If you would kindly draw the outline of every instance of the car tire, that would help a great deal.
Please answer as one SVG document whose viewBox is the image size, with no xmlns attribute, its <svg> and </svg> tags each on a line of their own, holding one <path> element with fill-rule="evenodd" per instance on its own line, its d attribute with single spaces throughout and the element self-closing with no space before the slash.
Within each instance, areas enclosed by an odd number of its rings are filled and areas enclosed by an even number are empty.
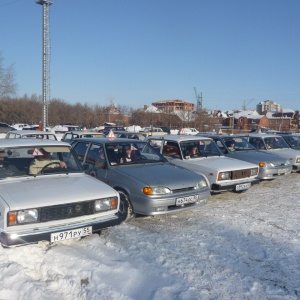
<svg viewBox="0 0 300 300">
<path fill-rule="evenodd" d="M 135 213 L 134 215 L 132 204 L 131 204 L 128 196 L 124 191 L 120 190 L 118 190 L 120 197 L 120 203 L 119 210 L 119 214 L 123 222 L 126 222 L 135 217 Z"/>
</svg>

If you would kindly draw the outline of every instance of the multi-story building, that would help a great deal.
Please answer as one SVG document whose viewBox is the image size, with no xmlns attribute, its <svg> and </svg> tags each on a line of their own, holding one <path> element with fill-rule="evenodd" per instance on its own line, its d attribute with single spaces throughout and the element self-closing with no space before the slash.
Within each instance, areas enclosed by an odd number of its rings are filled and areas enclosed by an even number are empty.
<svg viewBox="0 0 300 300">
<path fill-rule="evenodd" d="M 167 113 L 179 111 L 191 112 L 194 111 L 194 103 L 181 100 L 160 100 L 162 101 L 153 102 L 152 105 L 161 111 Z"/>
<path fill-rule="evenodd" d="M 277 112 L 281 111 L 281 105 L 273 101 L 269 100 L 264 100 L 266 101 L 261 102 L 256 106 L 256 110 L 260 115 L 264 113 L 265 112 L 277 111 Z"/>
</svg>

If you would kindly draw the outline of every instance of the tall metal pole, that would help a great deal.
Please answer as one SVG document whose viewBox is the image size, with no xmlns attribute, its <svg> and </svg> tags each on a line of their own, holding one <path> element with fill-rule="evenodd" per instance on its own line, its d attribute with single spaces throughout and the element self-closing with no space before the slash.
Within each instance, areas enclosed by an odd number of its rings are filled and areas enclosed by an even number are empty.
<svg viewBox="0 0 300 300">
<path fill-rule="evenodd" d="M 37 0 L 36 3 L 42 5 L 43 7 L 43 51 L 42 55 L 43 69 L 42 90 L 43 96 L 43 121 L 42 119 L 43 125 L 43 130 L 45 131 L 48 124 L 48 101 L 50 97 L 50 49 L 49 26 L 49 21 L 48 16 L 49 6 L 53 3 L 47 0 Z"/>
</svg>

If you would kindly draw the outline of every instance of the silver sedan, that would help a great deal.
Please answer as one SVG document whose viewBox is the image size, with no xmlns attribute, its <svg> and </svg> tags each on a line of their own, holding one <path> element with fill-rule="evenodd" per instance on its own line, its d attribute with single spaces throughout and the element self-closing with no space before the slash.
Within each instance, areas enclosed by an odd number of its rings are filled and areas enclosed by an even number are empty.
<svg viewBox="0 0 300 300">
<path fill-rule="evenodd" d="M 290 163 L 286 158 L 279 155 L 264 152 L 259 150 L 252 145 L 248 142 L 247 138 L 239 135 L 228 136 L 216 135 L 209 136 L 214 139 L 221 151 L 228 157 L 234 158 L 254 163 L 259 166 L 259 171 L 258 178 L 264 180 L 277 178 L 279 176 L 290 174 L 292 169 L 292 165 Z"/>
<path fill-rule="evenodd" d="M 183 168 L 171 164 L 152 147 L 147 142 L 136 140 L 119 138 L 113 140 L 105 139 L 90 139 L 80 139 L 76 140 L 71 144 L 74 150 L 82 164 L 86 173 L 91 175 L 108 184 L 120 193 L 120 212 L 124 220 L 128 220 L 136 214 L 147 215 L 155 215 L 171 213 L 195 208 L 206 203 L 210 194 L 209 183 L 205 177 Z"/>
</svg>

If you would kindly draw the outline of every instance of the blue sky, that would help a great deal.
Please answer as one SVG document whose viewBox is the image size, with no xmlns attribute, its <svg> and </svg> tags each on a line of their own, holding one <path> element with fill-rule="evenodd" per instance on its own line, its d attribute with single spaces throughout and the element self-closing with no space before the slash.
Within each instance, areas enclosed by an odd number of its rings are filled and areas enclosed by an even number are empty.
<svg viewBox="0 0 300 300">
<path fill-rule="evenodd" d="M 260 101 L 273 100 L 281 104 L 285 108 L 300 110 L 300 42 L 299 38 L 300 20 L 300 0 L 294 0 L 115 0 L 53 0 L 50 11 L 51 59 L 51 98 L 58 98 L 69 103 L 80 103 L 107 105 L 113 101 L 117 105 L 122 105 L 138 108 L 156 101 L 176 99 L 196 102 L 194 86 L 203 97 L 203 107 L 209 109 L 242 109 L 243 104 L 249 102 L 248 108 L 253 109 Z M 37 94 L 42 95 L 42 6 L 35 3 L 35 0 L 0 0 L 0 48 L 4 61 L 4 66 L 14 65 L 18 87 L 18 96 Z"/>
</svg>

